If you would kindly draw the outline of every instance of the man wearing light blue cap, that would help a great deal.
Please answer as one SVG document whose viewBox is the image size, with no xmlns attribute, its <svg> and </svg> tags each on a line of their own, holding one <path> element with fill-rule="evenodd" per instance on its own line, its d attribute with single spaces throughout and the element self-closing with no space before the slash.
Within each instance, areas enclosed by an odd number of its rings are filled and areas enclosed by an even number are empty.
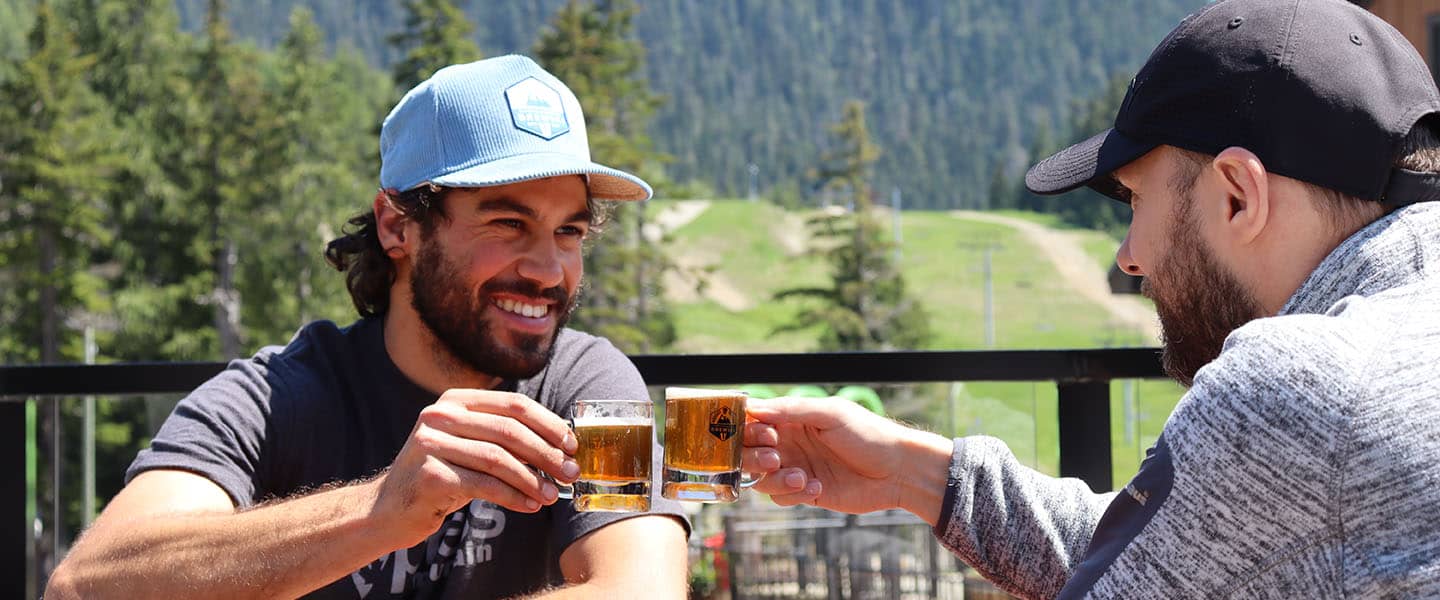
<svg viewBox="0 0 1440 600">
<path fill-rule="evenodd" d="M 636 176 L 591 162 L 581 107 L 569 88 L 526 57 L 508 56 L 444 68 L 409 92 L 383 121 L 381 187 L 371 210 L 350 220 L 350 232 L 330 244 L 326 258 L 342 272 L 361 320 L 343 329 L 325 320 L 307 325 L 284 347 L 269 347 L 231 366 L 184 399 L 127 473 L 127 484 L 53 574 L 47 596 L 147 597 L 498 598 L 546 592 L 548 597 L 684 597 L 687 524 L 677 505 L 657 496 L 649 513 L 578 512 L 540 472 L 567 483 L 577 477 L 576 442 L 563 419 L 580 398 L 649 397 L 634 366 L 606 340 L 564 328 L 582 283 L 582 242 L 602 218 L 596 201 L 646 200 L 652 190 Z"/>
</svg>

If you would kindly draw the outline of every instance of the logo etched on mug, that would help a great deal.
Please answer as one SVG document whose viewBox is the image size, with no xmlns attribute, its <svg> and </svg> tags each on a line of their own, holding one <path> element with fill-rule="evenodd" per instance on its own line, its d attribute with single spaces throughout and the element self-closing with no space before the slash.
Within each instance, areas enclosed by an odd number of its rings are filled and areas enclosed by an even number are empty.
<svg viewBox="0 0 1440 600">
<path fill-rule="evenodd" d="M 731 412 L 729 407 L 722 407 L 711 413 L 710 422 L 708 429 L 709 433 L 721 441 L 726 441 L 736 433 L 738 427 L 731 417 Z"/>
</svg>

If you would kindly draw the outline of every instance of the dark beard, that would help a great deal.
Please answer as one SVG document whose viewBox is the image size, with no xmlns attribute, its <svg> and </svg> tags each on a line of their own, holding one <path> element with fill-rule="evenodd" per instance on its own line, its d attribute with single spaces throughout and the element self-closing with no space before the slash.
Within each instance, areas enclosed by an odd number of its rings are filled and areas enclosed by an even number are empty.
<svg viewBox="0 0 1440 600">
<path fill-rule="evenodd" d="M 490 280 L 482 286 L 477 296 L 472 297 L 461 284 L 465 281 L 462 270 L 449 262 L 432 236 L 427 236 L 423 242 L 409 281 L 413 307 L 423 323 L 449 354 L 478 372 L 507 379 L 521 379 L 534 376 L 546 366 L 553 352 L 555 341 L 574 309 L 576 297 L 568 297 L 562 286 L 544 289 L 527 280 Z M 489 323 L 481 316 L 495 294 L 502 292 L 553 300 L 552 311 L 558 311 L 555 329 L 550 335 L 532 335 L 510 334 L 517 337 L 515 345 L 505 346 L 491 334 Z"/>
<path fill-rule="evenodd" d="M 1142 284 L 1142 294 L 1154 301 L 1162 326 L 1162 365 L 1167 374 L 1186 387 L 1191 386 L 1198 370 L 1218 357 L 1229 333 L 1263 314 L 1258 301 L 1233 275 L 1217 263 L 1200 238 L 1189 208 L 1194 203 L 1187 201 L 1167 234 L 1173 244 L 1152 274 L 1147 274 Z"/>
</svg>

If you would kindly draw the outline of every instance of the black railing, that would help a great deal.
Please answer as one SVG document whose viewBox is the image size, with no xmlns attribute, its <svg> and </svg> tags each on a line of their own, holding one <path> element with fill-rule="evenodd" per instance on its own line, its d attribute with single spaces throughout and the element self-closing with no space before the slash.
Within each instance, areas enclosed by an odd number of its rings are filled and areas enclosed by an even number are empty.
<svg viewBox="0 0 1440 600">
<path fill-rule="evenodd" d="M 908 383 L 968 381 L 1055 382 L 1058 390 L 1059 471 L 1062 476 L 1082 478 L 1096 491 L 1111 490 L 1110 380 L 1163 378 L 1157 348 L 1125 349 L 989 351 L 701 355 L 646 355 L 631 357 L 647 383 L 657 385 L 852 383 Z M 138 395 L 188 392 L 224 368 L 225 363 L 130 363 L 99 365 L 0 366 L 0 427 L 9 433 L 0 432 L 0 551 L 0 591 L 0 597 L 23 597 L 29 522 L 25 524 L 25 414 L 23 398 L 94 395 Z"/>
</svg>

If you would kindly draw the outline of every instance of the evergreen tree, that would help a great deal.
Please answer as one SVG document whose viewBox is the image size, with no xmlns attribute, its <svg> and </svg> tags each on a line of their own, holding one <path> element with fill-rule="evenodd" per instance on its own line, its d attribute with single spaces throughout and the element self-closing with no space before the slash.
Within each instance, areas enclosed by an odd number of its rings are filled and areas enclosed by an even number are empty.
<svg viewBox="0 0 1440 600">
<path fill-rule="evenodd" d="M 88 269 L 92 252 L 109 241 L 108 216 L 103 199 L 110 186 L 109 178 L 124 158 L 113 146 L 117 133 L 112 129 L 107 105 L 86 86 L 85 75 L 94 61 L 78 54 L 73 38 L 59 25 L 48 3 L 41 3 L 29 36 L 30 56 L 13 67 L 14 76 L 0 84 L 0 121 L 8 125 L 0 129 L 0 228 L 0 266 L 5 276 L 3 311 L 0 315 L 0 360 L 7 362 L 50 362 L 79 358 L 79 338 L 66 334 L 65 320 L 100 300 L 100 282 Z"/>
<path fill-rule="evenodd" d="M 354 82 L 357 63 L 327 59 L 322 34 L 307 9 L 297 8 L 290 17 L 291 28 L 274 53 L 273 80 L 267 102 L 273 115 L 258 135 L 260 151 L 254 170 L 263 175 L 249 219 L 252 226 L 269 233 L 263 239 L 246 238 L 241 247 L 249 258 L 242 264 L 244 295 L 267 299 L 262 303 L 246 303 L 242 308 L 242 322 L 248 335 L 263 340 L 286 340 L 298 326 L 318 317 L 343 321 L 353 316 L 340 276 L 323 267 L 323 246 L 333 235 L 333 225 L 361 208 L 375 174 L 368 153 L 358 151 L 378 146 L 370 125 L 382 109 L 376 100 L 355 91 L 384 89 L 389 83 L 360 65 L 361 80 Z"/>
<path fill-rule="evenodd" d="M 596 159 L 626 171 L 644 173 L 667 158 L 653 151 L 646 130 L 650 117 L 660 102 L 641 75 L 646 51 L 633 33 L 633 20 L 637 9 L 631 0 L 615 0 L 595 3 L 572 0 L 561 8 L 537 41 L 534 52 L 543 65 L 572 89 L 585 107 L 589 142 Z M 590 245 L 585 259 L 587 282 L 573 326 L 608 338 L 624 351 L 647 352 L 670 344 L 674 338 L 674 323 L 663 301 L 662 275 L 673 266 L 657 246 L 661 241 L 646 235 L 645 205 L 623 203 L 612 206 L 611 222 L 600 241 Z"/>
<path fill-rule="evenodd" d="M 820 167 L 814 171 L 822 188 L 840 191 L 848 199 L 849 210 L 831 206 L 810 222 L 818 230 L 819 248 L 832 264 L 832 286 L 824 288 L 791 288 L 777 293 L 776 299 L 800 298 L 812 300 L 791 324 L 779 328 L 777 332 L 821 328 L 821 350 L 881 350 L 922 348 L 929 339 L 928 318 L 918 302 L 906 294 L 903 278 L 892 261 L 891 246 L 870 195 L 869 170 L 881 153 L 870 137 L 866 124 L 864 106 L 859 100 L 845 103 L 842 119 L 830 128 L 833 148 L 823 156 Z"/>
<path fill-rule="evenodd" d="M 48 2 L 39 3 L 29 39 L 29 57 L 12 65 L 12 76 L 0 83 L 0 124 L 0 202 L 0 363 L 77 361 L 83 355 L 82 340 L 69 323 L 89 312 L 103 311 L 100 279 L 89 270 L 91 254 L 109 241 L 104 196 L 110 185 L 108 178 L 124 158 L 112 144 L 115 136 L 106 104 L 86 86 L 85 77 L 94 60 L 79 55 L 73 39 L 60 25 Z M 49 513 L 60 483 L 49 479 L 47 470 L 40 484 L 39 506 L 45 523 L 54 529 L 65 518 Z M 52 411 L 43 411 L 38 422 L 39 447 L 55 454 L 58 423 Z M 45 573 L 55 566 L 62 549 L 51 546 L 52 535 L 39 536 L 35 559 Z"/>
<path fill-rule="evenodd" d="M 406 14 L 404 30 L 387 38 L 391 45 L 405 53 L 402 59 L 393 66 L 393 78 L 399 90 L 407 90 L 429 77 L 436 71 L 445 66 L 477 60 L 482 57 L 480 50 L 471 38 L 474 28 L 459 9 L 449 0 L 404 0 Z"/>
<path fill-rule="evenodd" d="M 1028 154 L 1032 159 L 1026 162 L 1030 164 L 1043 159 L 1061 148 L 1052 135 L 1049 125 L 1042 123 L 1036 126 L 1031 146 Z M 1024 187 L 1023 181 L 1015 188 L 1019 195 L 1014 205 L 1021 210 L 1032 211 L 1042 211 L 1055 201 L 1051 196 L 1043 196 L 1032 193 Z"/>
<path fill-rule="evenodd" d="M 194 174 L 190 130 L 202 106 L 189 79 L 196 50 L 192 36 L 180 32 L 173 4 L 165 0 L 72 0 L 65 4 L 67 21 L 74 24 L 82 50 L 97 61 L 87 75 L 93 89 L 113 107 L 114 126 L 120 131 L 113 139 L 128 158 L 113 175 L 114 186 L 108 197 L 114 238 L 94 260 L 116 266 L 110 285 L 116 306 L 114 335 L 102 330 L 98 339 L 102 355 L 128 359 L 199 358 L 197 337 L 210 339 L 210 313 L 192 299 L 204 293 L 191 287 L 193 276 L 209 267 L 192 252 L 183 251 L 199 235 L 201 224 L 185 191 Z"/>
<path fill-rule="evenodd" d="M 241 325 L 242 297 L 237 274 L 242 240 L 255 238 L 249 224 L 258 205 L 264 204 L 263 191 L 268 174 L 257 167 L 257 157 L 261 151 L 259 135 L 269 127 L 273 114 L 262 92 L 257 67 L 259 60 L 252 50 L 233 44 L 224 16 L 224 0 L 210 0 L 203 46 L 195 70 L 196 93 L 200 103 L 199 122 L 190 124 L 194 152 L 193 175 L 187 187 L 203 226 L 191 247 L 198 258 L 210 266 L 208 271 L 194 275 L 193 286 L 205 292 L 201 302 L 210 308 L 215 342 L 208 355 L 229 358 L 240 356 L 244 333 Z"/>
<path fill-rule="evenodd" d="M 1085 227 L 1110 231 L 1114 234 L 1122 235 L 1129 224 L 1131 213 L 1130 208 L 1124 204 L 1108 198 L 1088 188 L 1083 188 L 1052 200 L 1052 206 L 1041 208 L 1046 212 L 1057 212 L 1066 221 Z M 1112 79 L 1103 91 L 1089 101 L 1077 101 L 1065 140 L 1077 140 L 1084 136 L 1094 135 L 1111 127 L 1128 87 L 1130 76 L 1119 76 Z M 1062 145 L 1056 144 L 1045 155 L 1058 151 Z M 1075 195 L 1084 196 L 1080 198 L 1070 197 Z"/>
<path fill-rule="evenodd" d="M 1019 193 L 1016 183 L 1006 176 L 1004 165 L 995 165 L 989 187 L 985 197 L 977 207 L 983 210 L 1014 208 L 1013 204 L 1018 197 Z"/>
<path fill-rule="evenodd" d="M 1075 190 L 1059 197 L 1042 196 L 1031 193 L 1018 182 L 1009 191 L 1009 198 L 1013 205 L 1024 210 L 1057 214 L 1063 221 L 1081 227 L 1104 230 L 1122 236 L 1131 216 L 1129 208 L 1086 187 Z M 1040 161 L 1060 150 L 1073 141 L 1104 131 L 1113 125 L 1114 118 L 1128 88 L 1129 77 L 1119 76 L 1111 79 L 1104 90 L 1093 98 L 1073 102 L 1069 117 L 1063 125 L 1065 134 L 1062 141 L 1057 141 L 1046 125 L 1038 126 L 1027 155 L 1029 164 Z"/>
</svg>

